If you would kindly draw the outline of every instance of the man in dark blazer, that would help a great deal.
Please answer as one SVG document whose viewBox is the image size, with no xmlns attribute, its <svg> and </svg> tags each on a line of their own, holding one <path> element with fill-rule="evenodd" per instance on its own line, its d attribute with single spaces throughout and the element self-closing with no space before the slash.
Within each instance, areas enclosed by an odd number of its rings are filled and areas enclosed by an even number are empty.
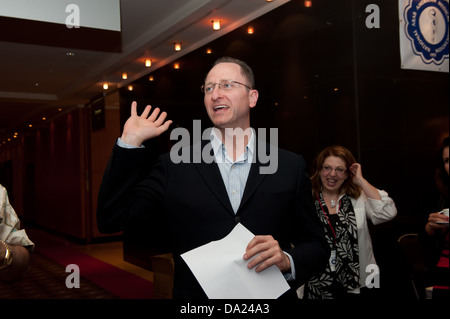
<svg viewBox="0 0 450 319">
<path fill-rule="evenodd" d="M 168 227 L 175 264 L 173 298 L 206 298 L 205 293 L 180 255 L 190 250 L 224 237 L 230 233 L 237 223 L 241 223 L 255 235 L 243 253 L 244 260 L 256 257 L 247 264 L 248 268 L 260 272 L 273 265 L 277 265 L 292 288 L 287 295 L 294 295 L 295 289 L 312 275 L 322 270 L 328 261 L 329 253 L 320 224 L 314 211 L 309 178 L 304 160 L 300 155 L 276 148 L 269 155 L 271 162 L 263 164 L 261 148 L 270 149 L 264 141 L 258 140 L 255 130 L 250 128 L 250 109 L 256 106 L 258 91 L 254 89 L 253 72 L 245 62 L 231 58 L 223 58 L 218 60 L 208 74 L 203 87 L 206 111 L 214 126 L 211 132 L 211 140 L 181 150 L 189 153 L 190 161 L 174 161 L 175 153 L 162 155 L 152 169 L 148 167 L 148 151 L 140 145 L 145 141 L 158 136 L 167 130 L 172 121 L 166 119 L 167 114 L 156 109 L 152 113 L 148 105 L 139 117 L 136 110 L 136 103 L 132 102 L 131 115 L 125 124 L 122 136 L 115 145 L 103 179 L 98 198 L 97 222 L 100 232 L 112 233 L 123 229 L 127 221 L 141 214 L 163 215 Z M 213 156 L 214 161 L 205 160 L 205 154 Z M 263 171 L 268 165 L 276 168 Z"/>
</svg>

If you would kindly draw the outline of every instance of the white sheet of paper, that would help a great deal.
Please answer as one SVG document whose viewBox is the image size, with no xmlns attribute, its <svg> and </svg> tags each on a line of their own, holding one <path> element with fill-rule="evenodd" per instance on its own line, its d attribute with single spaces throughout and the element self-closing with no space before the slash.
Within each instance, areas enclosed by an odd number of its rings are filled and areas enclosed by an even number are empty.
<svg viewBox="0 0 450 319">
<path fill-rule="evenodd" d="M 224 238 L 220 240 L 211 242 L 181 255 L 199 282 L 205 292 L 210 299 L 276 299 L 290 288 L 278 267 L 274 265 L 259 273 L 252 269 L 247 269 L 247 262 L 243 258 L 246 248 L 248 244 L 254 236 L 246 227 L 241 224 L 237 224 L 233 230 Z"/>
</svg>

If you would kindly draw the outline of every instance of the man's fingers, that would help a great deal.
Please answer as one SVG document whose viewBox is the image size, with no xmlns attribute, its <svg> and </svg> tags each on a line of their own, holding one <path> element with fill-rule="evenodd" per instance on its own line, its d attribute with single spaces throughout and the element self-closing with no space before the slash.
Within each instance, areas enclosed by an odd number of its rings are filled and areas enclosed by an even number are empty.
<svg viewBox="0 0 450 319">
<path fill-rule="evenodd" d="M 136 101 L 133 101 L 131 105 L 131 116 L 137 116 L 137 105 Z"/>
<path fill-rule="evenodd" d="M 255 236 L 249 243 L 247 246 L 246 251 L 244 255 L 244 260 L 248 260 L 256 256 L 252 261 L 248 264 L 250 269 L 251 268 L 263 261 L 269 257 L 267 252 L 271 247 L 269 240 L 273 238 L 270 236 Z"/>
<path fill-rule="evenodd" d="M 142 111 L 141 117 L 145 119 L 147 118 L 149 114 L 152 107 L 149 105 L 147 105 L 143 112 Z"/>
<path fill-rule="evenodd" d="M 263 243 L 267 241 L 272 236 L 255 236 L 248 244 L 246 248 L 246 252 L 247 252 L 252 249 L 257 245 L 260 243 Z"/>
<path fill-rule="evenodd" d="M 164 112 L 162 113 L 161 113 L 159 117 L 154 121 L 154 123 L 157 127 L 162 125 L 164 122 L 167 116 L 167 114 L 168 113 Z M 152 115 L 153 117 L 153 114 Z"/>
<path fill-rule="evenodd" d="M 261 253 L 253 258 L 247 265 L 247 266 L 250 270 L 256 266 L 258 266 L 255 268 L 256 272 L 259 272 L 267 268 L 271 265 L 270 260 L 272 258 L 267 258 L 266 253 L 265 255 L 263 251 L 262 253 Z"/>
<path fill-rule="evenodd" d="M 158 115 L 160 111 L 160 109 L 159 108 L 155 108 L 148 118 L 149 121 L 155 122 L 158 117 Z"/>
<path fill-rule="evenodd" d="M 270 267 L 271 266 L 276 264 L 274 260 L 274 258 L 269 258 L 264 260 L 258 264 L 255 264 L 258 266 L 255 269 L 256 272 L 260 272 Z"/>
<path fill-rule="evenodd" d="M 167 116 L 167 115 L 166 111 L 160 114 L 160 110 L 159 108 L 155 108 L 150 115 L 151 108 L 152 109 L 151 105 L 147 105 L 146 107 L 140 116 L 141 118 L 146 119 L 152 122 L 158 127 L 164 124 L 164 122 Z M 137 104 L 134 100 L 131 105 L 131 115 L 133 116 L 137 116 Z M 168 123 L 166 130 L 168 126 L 172 123 Z"/>
<path fill-rule="evenodd" d="M 161 134 L 167 130 L 168 130 L 169 126 L 173 123 L 172 122 L 170 119 L 169 121 L 167 121 L 162 125 L 158 127 L 159 133 L 160 134 Z"/>
<path fill-rule="evenodd" d="M 255 270 L 256 272 L 260 272 L 268 268 L 273 265 L 277 265 L 279 269 L 283 271 L 290 268 L 290 265 L 287 257 L 280 247 L 278 242 L 273 237 L 269 235 L 270 236 L 256 236 L 251 240 L 247 246 L 246 251 L 243 257 L 245 261 L 246 260 L 250 260 L 246 266 L 250 269 L 256 267 Z"/>
</svg>

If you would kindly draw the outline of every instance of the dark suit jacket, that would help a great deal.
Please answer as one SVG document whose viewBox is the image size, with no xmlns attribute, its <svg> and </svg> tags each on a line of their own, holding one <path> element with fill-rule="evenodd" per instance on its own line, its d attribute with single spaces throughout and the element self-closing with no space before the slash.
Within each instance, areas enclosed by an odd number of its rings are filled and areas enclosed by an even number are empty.
<svg viewBox="0 0 450 319">
<path fill-rule="evenodd" d="M 329 253 L 327 244 L 313 207 L 310 184 L 304 160 L 300 155 L 278 149 L 278 169 L 274 174 L 266 175 L 259 174 L 259 168 L 262 164 L 257 161 L 252 164 L 241 203 L 236 215 L 232 208 L 223 181 L 216 163 L 186 163 L 174 164 L 168 154 L 162 155 L 151 170 L 147 162 L 147 149 L 124 149 L 115 145 L 104 175 L 98 198 L 97 220 L 99 231 L 107 233 L 113 233 L 123 229 L 128 220 L 143 214 L 163 215 L 167 223 L 175 262 L 173 298 L 205 298 L 206 296 L 192 273 L 180 256 L 185 252 L 228 235 L 237 223 L 241 223 L 256 235 L 272 235 L 279 243 L 282 249 L 293 257 L 296 271 L 296 281 L 290 283 L 294 290 L 313 274 L 323 269 L 328 261 Z"/>
</svg>

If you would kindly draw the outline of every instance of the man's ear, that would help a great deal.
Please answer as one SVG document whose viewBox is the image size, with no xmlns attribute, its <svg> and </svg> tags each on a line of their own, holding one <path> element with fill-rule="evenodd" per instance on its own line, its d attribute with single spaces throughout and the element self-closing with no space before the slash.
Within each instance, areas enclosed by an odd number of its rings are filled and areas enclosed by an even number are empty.
<svg viewBox="0 0 450 319">
<path fill-rule="evenodd" d="M 256 106 L 259 95 L 259 94 L 257 90 L 251 90 L 249 93 L 249 107 L 252 108 Z"/>
</svg>

